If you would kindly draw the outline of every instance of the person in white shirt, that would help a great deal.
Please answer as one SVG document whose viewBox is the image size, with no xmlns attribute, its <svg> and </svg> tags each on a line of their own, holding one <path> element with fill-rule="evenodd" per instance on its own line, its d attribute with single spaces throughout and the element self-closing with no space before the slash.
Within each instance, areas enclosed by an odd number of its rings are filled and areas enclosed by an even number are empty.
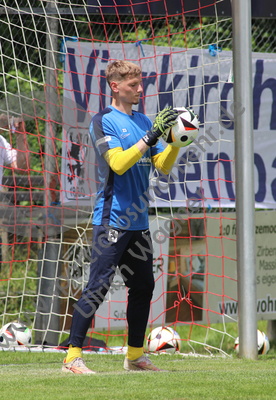
<svg viewBox="0 0 276 400">
<path fill-rule="evenodd" d="M 0 187 L 1 189 L 4 167 L 13 168 L 17 173 L 21 174 L 25 174 L 27 169 L 29 168 L 30 156 L 27 148 L 27 144 L 24 133 L 24 122 L 22 118 L 13 118 L 15 117 L 8 118 L 6 114 L 1 114 L 0 117 Z M 12 148 L 12 147 L 2 134 L 7 133 L 8 130 L 10 137 L 15 136 L 16 138 L 16 148 Z"/>
<path fill-rule="evenodd" d="M 26 139 L 24 133 L 24 122 L 22 118 L 13 118 L 15 117 L 8 118 L 8 116 L 2 113 L 0 116 L 0 193 L 1 191 L 4 168 L 10 168 L 14 169 L 17 173 L 21 174 L 25 174 L 30 166 L 30 156 L 28 152 Z M 12 136 L 16 136 L 16 149 L 12 147 L 2 134 L 7 134 L 9 131 L 9 137 L 13 140 Z M 2 256 L 1 247 L 2 239 L 0 235 L 0 271 L 1 273 Z"/>
</svg>

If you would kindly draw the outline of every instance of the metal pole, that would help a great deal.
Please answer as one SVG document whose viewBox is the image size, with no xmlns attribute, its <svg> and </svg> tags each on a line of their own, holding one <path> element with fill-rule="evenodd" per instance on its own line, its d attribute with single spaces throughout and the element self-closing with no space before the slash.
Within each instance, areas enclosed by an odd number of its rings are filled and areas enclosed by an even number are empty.
<svg viewBox="0 0 276 400">
<path fill-rule="evenodd" d="M 251 0 L 232 0 L 233 42 L 234 97 L 235 115 L 235 152 L 236 198 L 237 233 L 237 258 L 238 280 L 238 301 L 239 351 L 240 357 L 252 359 L 257 359 L 258 355 L 257 348 L 257 306 L 256 283 L 255 228 L 255 201 L 254 178 L 254 160 L 252 81 L 251 28 Z"/>
<path fill-rule="evenodd" d="M 38 297 L 35 324 L 35 344 L 39 344 L 51 346 L 57 346 L 60 332 L 60 306 L 61 300 L 59 287 L 60 289 L 61 285 L 59 278 L 61 274 L 61 262 L 59 261 L 61 258 L 61 246 L 59 240 L 53 240 L 53 241 L 45 243 L 44 249 L 41 250 L 38 255 L 38 268 L 37 275 L 40 281 L 40 285 L 38 285 Z"/>
<path fill-rule="evenodd" d="M 46 343 L 52 345 L 58 345 L 59 329 L 60 298 L 57 289 L 57 282 L 60 272 L 59 261 L 60 244 L 54 239 L 49 243 L 49 237 L 55 236 L 56 230 L 52 225 L 54 223 L 50 214 L 52 200 L 50 188 L 52 180 L 55 176 L 56 171 L 55 144 L 54 140 L 57 132 L 57 102 L 58 98 L 57 91 L 57 81 L 56 76 L 58 44 L 58 19 L 56 13 L 56 2 L 52 1 L 47 4 L 47 8 L 52 12 L 47 16 L 46 51 L 46 100 L 45 145 L 44 170 L 46 185 L 46 189 L 44 193 L 45 219 L 46 226 L 45 233 L 46 243 L 44 243 L 44 253 L 42 257 L 42 261 L 38 264 L 38 276 L 41 280 L 41 285 L 38 284 L 38 307 L 35 324 L 36 334 L 36 343 Z"/>
</svg>

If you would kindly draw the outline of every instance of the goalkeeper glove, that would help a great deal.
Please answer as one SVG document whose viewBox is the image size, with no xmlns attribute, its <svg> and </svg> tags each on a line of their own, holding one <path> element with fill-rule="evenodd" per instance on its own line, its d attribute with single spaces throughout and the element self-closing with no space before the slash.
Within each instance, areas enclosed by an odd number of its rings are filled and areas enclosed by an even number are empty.
<svg viewBox="0 0 276 400">
<path fill-rule="evenodd" d="M 178 113 L 176 110 L 171 109 L 171 107 L 168 107 L 159 112 L 154 121 L 152 127 L 150 131 L 147 131 L 147 134 L 142 138 L 145 143 L 149 146 L 155 146 L 159 138 L 163 135 L 166 130 L 173 126 L 177 124 L 176 117 L 177 119 Z"/>
</svg>

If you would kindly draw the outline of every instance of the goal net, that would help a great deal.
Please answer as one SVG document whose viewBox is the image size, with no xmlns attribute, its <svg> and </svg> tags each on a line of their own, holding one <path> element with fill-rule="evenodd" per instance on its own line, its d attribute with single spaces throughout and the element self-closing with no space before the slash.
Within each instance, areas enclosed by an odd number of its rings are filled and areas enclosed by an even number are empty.
<svg viewBox="0 0 276 400">
<path fill-rule="evenodd" d="M 148 196 L 151 234 L 153 239 L 155 288 L 151 306 L 147 332 L 158 326 L 171 326 L 180 334 L 182 344 L 181 352 L 224 353 L 234 347 L 234 339 L 227 330 L 227 323 L 237 320 L 235 191 L 234 185 L 233 98 L 231 19 L 222 16 L 223 1 L 174 1 L 98 0 L 42 1 L 4 0 L 0 6 L 1 20 L 0 63 L 0 114 L 7 115 L 9 127 L 1 125 L 0 152 L 10 155 L 0 159 L 0 169 L 3 173 L 1 184 L 1 270 L 0 327 L 16 320 L 21 321 L 32 330 L 32 347 L 66 347 L 74 306 L 88 280 L 93 229 L 92 224 L 94 201 L 98 183 L 97 165 L 89 133 L 89 126 L 92 116 L 111 103 L 111 93 L 103 73 L 111 60 L 122 59 L 131 61 L 141 66 L 143 93 L 136 109 L 154 119 L 157 113 L 165 107 L 191 107 L 199 117 L 200 129 L 196 142 L 181 149 L 169 176 L 164 176 L 152 168 Z M 88 332 L 87 347 L 97 338 L 96 347 L 125 348 L 127 341 L 126 310 L 127 291 L 121 273 L 116 270 L 114 281 Z M 14 127 L 13 122 L 23 118 L 24 123 Z"/>
</svg>

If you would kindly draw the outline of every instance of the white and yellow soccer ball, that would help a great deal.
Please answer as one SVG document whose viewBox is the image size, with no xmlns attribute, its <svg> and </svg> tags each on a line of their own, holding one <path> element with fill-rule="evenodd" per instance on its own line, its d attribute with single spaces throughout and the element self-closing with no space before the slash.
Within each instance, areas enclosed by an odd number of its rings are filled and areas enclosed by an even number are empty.
<svg viewBox="0 0 276 400">
<path fill-rule="evenodd" d="M 258 329 L 257 332 L 257 342 L 258 354 L 261 355 L 267 354 L 270 348 L 270 344 L 266 334 Z M 235 341 L 235 350 L 238 354 L 239 352 L 239 337 L 237 337 Z"/>
<path fill-rule="evenodd" d="M 22 323 L 16 322 L 10 322 L 3 326 L 0 331 L 0 349 L 1 347 L 5 348 L 21 346 L 27 346 L 31 344 L 32 340 L 32 335 L 31 331 L 27 326 Z"/>
<path fill-rule="evenodd" d="M 167 143 L 175 147 L 183 147 L 187 146 L 193 142 L 196 138 L 198 134 L 199 130 L 199 122 L 198 118 L 193 111 L 188 109 L 184 107 L 177 107 L 173 109 L 178 111 L 178 115 L 177 119 L 177 124 L 170 128 L 166 130 L 164 134 L 162 135 L 162 139 Z"/>
<path fill-rule="evenodd" d="M 147 351 L 153 353 L 168 353 L 172 354 L 176 352 L 176 351 L 180 351 L 181 345 L 181 339 L 179 335 L 173 328 L 169 327 L 158 327 L 151 331 L 147 338 Z"/>
</svg>

